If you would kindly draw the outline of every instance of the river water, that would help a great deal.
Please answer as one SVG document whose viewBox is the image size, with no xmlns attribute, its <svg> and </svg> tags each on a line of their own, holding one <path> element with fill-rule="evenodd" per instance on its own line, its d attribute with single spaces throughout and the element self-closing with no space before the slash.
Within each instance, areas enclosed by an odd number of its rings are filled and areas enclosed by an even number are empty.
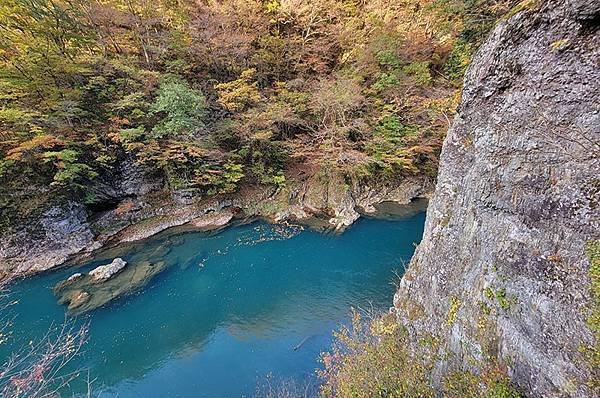
<svg viewBox="0 0 600 398">
<path fill-rule="evenodd" d="M 118 249 L 118 254 L 131 264 L 153 253 L 168 264 L 167 268 L 141 289 L 70 321 L 89 325 L 88 340 L 81 355 L 70 364 L 90 375 L 94 392 L 103 396 L 136 397 L 229 397 L 252 396 L 268 376 L 275 380 L 292 379 L 299 383 L 314 383 L 319 354 L 331 345 L 332 331 L 348 320 L 351 306 L 385 310 L 391 305 L 394 289 L 393 283 L 402 272 L 422 235 L 425 216 L 423 212 L 394 219 L 361 219 L 343 234 L 324 234 L 296 227 L 281 227 L 259 222 L 229 228 L 216 234 L 193 232 L 175 234 L 168 232 L 146 241 Z M 86 272 L 98 265 L 107 263 L 106 258 L 98 258 L 91 262 L 63 269 L 18 282 L 10 288 L 10 299 L 18 302 L 4 311 L 3 317 L 13 319 L 12 332 L 7 342 L 0 344 L 0 363 L 18 348 L 41 339 L 49 329 L 69 319 L 64 306 L 58 305 L 52 290 L 55 284 L 76 272 Z M 84 383 L 75 381 L 67 389 L 77 395 L 85 390 Z"/>
</svg>

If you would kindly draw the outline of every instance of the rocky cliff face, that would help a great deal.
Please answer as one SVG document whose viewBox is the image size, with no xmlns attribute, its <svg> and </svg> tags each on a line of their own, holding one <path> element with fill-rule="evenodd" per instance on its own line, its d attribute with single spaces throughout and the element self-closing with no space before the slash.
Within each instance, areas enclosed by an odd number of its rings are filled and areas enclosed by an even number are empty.
<svg viewBox="0 0 600 398">
<path fill-rule="evenodd" d="M 397 292 L 394 302 L 398 319 L 407 326 L 416 350 L 434 355 L 433 382 L 439 387 L 453 371 L 480 373 L 491 360 L 503 365 L 517 387 L 528 397 L 597 397 L 598 368 L 589 357 L 594 351 L 594 335 L 588 322 L 594 299 L 590 281 L 590 260 L 585 254 L 586 248 L 599 238 L 600 167 L 600 0 L 552 0 L 543 2 L 525 1 L 499 24 L 475 57 L 466 76 L 461 106 L 444 144 L 436 191 L 428 210 L 424 237 Z"/>
<path fill-rule="evenodd" d="M 341 231 L 358 219 L 361 212 L 375 212 L 374 204 L 390 201 L 405 205 L 415 198 L 430 196 L 433 184 L 427 176 L 417 176 L 385 185 L 360 182 L 347 182 L 341 173 L 319 173 L 289 180 L 283 189 L 267 186 L 247 186 L 234 194 L 203 197 L 184 192 L 165 190 L 160 180 L 144 172 L 130 163 L 124 163 L 121 171 L 107 183 L 94 187 L 93 192 L 105 206 L 95 209 L 76 202 L 63 203 L 46 210 L 38 217 L 18 226 L 12 231 L 0 231 L 0 281 L 4 275 L 22 276 L 50 269 L 72 259 L 81 259 L 106 246 L 145 239 L 168 228 L 180 226 L 201 230 L 221 228 L 235 217 L 261 217 L 277 222 L 292 220 L 324 228 Z"/>
</svg>

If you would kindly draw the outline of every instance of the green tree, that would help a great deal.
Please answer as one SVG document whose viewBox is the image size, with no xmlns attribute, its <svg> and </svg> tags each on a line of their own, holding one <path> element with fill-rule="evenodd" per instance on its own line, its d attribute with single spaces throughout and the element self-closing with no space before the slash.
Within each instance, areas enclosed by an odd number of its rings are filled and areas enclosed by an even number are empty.
<svg viewBox="0 0 600 398">
<path fill-rule="evenodd" d="M 179 79 L 174 78 L 166 80 L 160 85 L 157 98 L 150 108 L 150 112 L 161 116 L 160 120 L 151 131 L 154 138 L 161 138 L 167 136 L 191 136 L 198 132 L 204 125 L 203 121 L 206 111 L 206 100 L 202 93 L 198 90 L 192 89 L 183 81 Z"/>
</svg>

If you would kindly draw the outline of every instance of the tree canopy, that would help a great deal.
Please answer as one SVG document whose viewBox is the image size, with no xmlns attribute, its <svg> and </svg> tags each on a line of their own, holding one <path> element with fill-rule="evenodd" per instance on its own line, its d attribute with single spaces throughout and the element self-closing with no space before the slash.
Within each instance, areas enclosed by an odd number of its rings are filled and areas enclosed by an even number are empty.
<svg viewBox="0 0 600 398">
<path fill-rule="evenodd" d="M 336 168 L 353 178 L 394 179 L 417 173 L 434 174 L 441 142 L 457 104 L 463 73 L 475 48 L 499 16 L 510 8 L 512 1 L 472 0 L 231 0 L 198 2 L 189 0 L 4 0 L 0 6 L 0 176 L 2 219 L 26 212 L 27 205 L 38 206 L 40 189 L 47 200 L 60 196 L 79 196 L 94 202 L 84 187 L 110 174 L 125 157 L 163 173 L 169 187 L 195 189 L 203 193 L 233 191 L 242 182 L 285 185 L 285 174 L 299 163 Z"/>
</svg>

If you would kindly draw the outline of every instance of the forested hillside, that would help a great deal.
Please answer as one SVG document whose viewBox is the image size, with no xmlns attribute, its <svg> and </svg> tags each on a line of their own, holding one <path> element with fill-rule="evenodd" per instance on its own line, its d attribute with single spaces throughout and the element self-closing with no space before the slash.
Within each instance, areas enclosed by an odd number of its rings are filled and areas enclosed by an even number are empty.
<svg viewBox="0 0 600 398">
<path fill-rule="evenodd" d="M 186 189 L 198 195 L 231 192 L 246 183 L 285 185 L 298 164 L 315 170 L 335 168 L 351 179 L 391 180 L 414 174 L 435 174 L 439 149 L 457 104 L 463 72 L 475 47 L 500 15 L 508 10 L 509 2 L 468 0 L 276 1 L 231 0 L 217 1 L 160 0 L 4 0 L 0 6 L 0 223 L 5 229 L 66 198 L 83 201 L 92 207 L 100 202 L 93 188 L 98 180 L 108 180 L 122 159 L 130 159 L 157 174 L 167 189 Z"/>
</svg>

